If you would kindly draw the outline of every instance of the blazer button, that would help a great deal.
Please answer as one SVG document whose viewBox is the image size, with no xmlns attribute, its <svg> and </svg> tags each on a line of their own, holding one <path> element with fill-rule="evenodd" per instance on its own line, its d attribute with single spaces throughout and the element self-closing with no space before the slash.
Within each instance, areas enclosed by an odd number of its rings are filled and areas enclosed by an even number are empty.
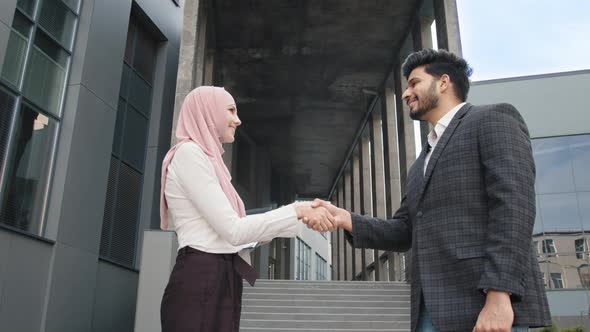
<svg viewBox="0 0 590 332">
<path fill-rule="evenodd" d="M 418 211 L 417 213 L 417 217 L 422 217 L 423 214 L 422 211 Z"/>
</svg>

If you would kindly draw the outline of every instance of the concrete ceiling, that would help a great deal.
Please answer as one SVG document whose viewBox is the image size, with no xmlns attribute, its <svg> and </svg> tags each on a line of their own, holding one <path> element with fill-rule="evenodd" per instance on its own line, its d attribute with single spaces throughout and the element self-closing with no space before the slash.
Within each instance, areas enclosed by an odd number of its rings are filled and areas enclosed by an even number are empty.
<svg viewBox="0 0 590 332">
<path fill-rule="evenodd" d="M 363 88 L 375 89 L 382 84 L 395 59 L 396 51 L 407 31 L 410 20 L 419 2 L 412 0 L 218 0 L 214 2 L 215 20 L 214 28 L 215 68 L 215 82 L 222 85 L 235 96 L 245 132 L 260 146 L 267 147 L 271 154 L 272 165 L 281 175 L 290 177 L 296 187 L 296 194 L 306 197 L 326 196 L 342 163 L 366 108 L 367 98 L 362 92 Z"/>
</svg>

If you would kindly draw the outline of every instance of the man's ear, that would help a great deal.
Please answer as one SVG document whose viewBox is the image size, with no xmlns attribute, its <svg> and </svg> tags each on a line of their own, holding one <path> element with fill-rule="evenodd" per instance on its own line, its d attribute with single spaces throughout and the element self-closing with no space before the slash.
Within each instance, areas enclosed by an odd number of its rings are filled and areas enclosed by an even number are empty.
<svg viewBox="0 0 590 332">
<path fill-rule="evenodd" d="M 439 78 L 440 84 L 440 92 L 444 92 L 449 89 L 451 88 L 451 80 L 449 75 L 448 74 L 444 74 Z"/>
</svg>

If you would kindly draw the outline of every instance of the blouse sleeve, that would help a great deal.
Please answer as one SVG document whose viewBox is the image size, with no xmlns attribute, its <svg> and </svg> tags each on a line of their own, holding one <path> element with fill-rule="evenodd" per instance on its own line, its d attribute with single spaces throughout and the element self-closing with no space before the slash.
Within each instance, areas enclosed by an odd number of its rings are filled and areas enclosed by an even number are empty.
<svg viewBox="0 0 590 332">
<path fill-rule="evenodd" d="M 252 242 L 261 241 L 269 241 L 276 237 L 293 237 L 299 234 L 301 228 L 293 205 L 288 205 L 265 213 L 248 216 L 241 218 L 234 210 L 222 189 L 214 170 L 213 166 L 208 158 L 196 144 L 185 143 L 179 147 L 174 157 L 175 171 L 180 187 L 188 199 L 203 217 L 215 230 L 225 240 L 233 246 L 238 246 Z"/>
</svg>

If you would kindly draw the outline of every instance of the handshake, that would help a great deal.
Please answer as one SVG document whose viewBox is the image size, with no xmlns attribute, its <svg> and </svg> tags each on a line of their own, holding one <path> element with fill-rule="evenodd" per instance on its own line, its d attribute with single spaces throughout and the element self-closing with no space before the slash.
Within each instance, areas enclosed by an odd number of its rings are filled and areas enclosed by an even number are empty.
<svg viewBox="0 0 590 332">
<path fill-rule="evenodd" d="M 333 231 L 337 228 L 342 228 L 348 231 L 352 231 L 352 227 L 351 216 L 349 212 L 334 205 L 329 202 L 318 199 L 311 202 L 296 202 L 294 205 L 298 218 L 309 228 L 319 232 Z"/>
</svg>

